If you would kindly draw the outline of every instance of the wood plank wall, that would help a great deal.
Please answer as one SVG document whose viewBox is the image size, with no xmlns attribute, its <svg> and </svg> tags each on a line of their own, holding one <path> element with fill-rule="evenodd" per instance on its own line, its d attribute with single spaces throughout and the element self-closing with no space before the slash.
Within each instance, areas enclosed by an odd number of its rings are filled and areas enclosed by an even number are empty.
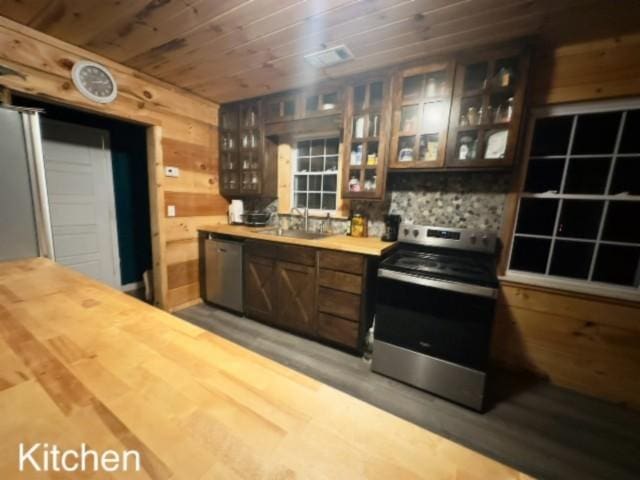
<svg viewBox="0 0 640 480">
<path fill-rule="evenodd" d="M 626 302 L 537 288 L 532 286 L 503 282 L 497 313 L 493 344 L 493 358 L 509 368 L 528 370 L 549 379 L 552 383 L 640 410 L 640 307 L 638 303 Z M 640 96 L 640 33 L 612 38 L 539 49 L 532 62 L 530 88 L 530 104 L 534 106 L 629 96 Z"/>
<path fill-rule="evenodd" d="M 121 65 L 6 19 L 0 16 L 0 64 L 14 69 L 26 76 L 0 76 L 0 85 L 15 91 L 89 111 L 155 127 L 148 137 L 149 151 L 154 155 L 149 168 L 151 185 L 152 237 L 155 274 L 153 279 L 158 291 L 157 305 L 170 310 L 199 301 L 199 282 L 197 272 L 197 226 L 204 224 L 214 224 L 225 220 L 227 202 L 219 195 L 217 167 L 218 163 L 217 132 L 218 105 Z M 119 85 L 119 96 L 112 104 L 100 106 L 82 97 L 73 86 L 70 77 L 70 70 L 74 62 L 80 59 L 90 59 L 109 66 Z M 178 166 L 182 172 L 179 178 L 163 177 L 163 166 Z M 167 217 L 166 205 L 175 205 L 176 218 Z"/>
</svg>

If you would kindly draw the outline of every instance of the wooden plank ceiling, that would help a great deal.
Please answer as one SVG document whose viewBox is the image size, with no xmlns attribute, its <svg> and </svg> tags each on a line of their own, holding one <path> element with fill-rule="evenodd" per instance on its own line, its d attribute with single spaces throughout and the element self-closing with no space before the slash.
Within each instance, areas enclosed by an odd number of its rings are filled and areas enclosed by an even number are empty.
<svg viewBox="0 0 640 480">
<path fill-rule="evenodd" d="M 591 0 L 196 0 L 0 0 L 0 14 L 11 19 L 189 90 L 201 96 L 221 103 L 312 84 L 322 80 L 344 76 L 422 57 L 475 47 L 536 33 L 559 11 L 583 6 Z M 316 69 L 303 61 L 304 54 L 345 43 L 355 55 L 354 60 L 326 69 Z"/>
</svg>

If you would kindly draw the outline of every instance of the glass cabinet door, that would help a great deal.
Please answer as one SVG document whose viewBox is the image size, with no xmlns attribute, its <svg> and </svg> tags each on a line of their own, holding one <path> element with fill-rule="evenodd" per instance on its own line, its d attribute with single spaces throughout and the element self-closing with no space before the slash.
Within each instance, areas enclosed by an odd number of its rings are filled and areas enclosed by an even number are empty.
<svg viewBox="0 0 640 480">
<path fill-rule="evenodd" d="M 269 98 L 266 99 L 264 103 L 264 111 L 265 123 L 274 123 L 284 121 L 294 120 L 296 118 L 297 108 L 297 98 L 296 94 L 290 94 L 288 95 L 280 96 L 280 95 Z"/>
<path fill-rule="evenodd" d="M 240 109 L 239 147 L 238 145 L 239 162 L 239 189 L 242 194 L 259 194 L 261 190 L 262 146 L 262 118 L 261 114 L 260 103 L 256 101 L 252 101 L 241 104 Z"/>
<path fill-rule="evenodd" d="M 238 193 L 240 183 L 239 178 L 238 135 L 238 110 L 237 105 L 228 105 L 220 108 L 219 121 L 220 180 L 220 188 L 222 194 L 231 195 Z"/>
<path fill-rule="evenodd" d="M 445 142 L 450 109 L 453 74 L 454 70 L 452 63 L 445 63 L 414 68 L 398 73 L 393 82 L 399 89 L 394 98 L 394 120 L 390 164 L 390 168 L 438 168 L 444 165 Z"/>
<path fill-rule="evenodd" d="M 362 198 L 375 199 L 382 198 L 384 194 L 384 178 L 386 174 L 386 155 L 390 117 L 389 82 L 386 78 L 372 78 L 350 85 L 347 90 L 347 109 L 344 121 L 343 166 L 342 189 L 344 198 Z"/>
<path fill-rule="evenodd" d="M 512 165 L 522 106 L 528 57 L 520 51 L 511 49 L 492 52 L 483 57 L 464 62 L 457 64 L 454 92 L 450 121 L 446 165 L 456 167 L 508 166 Z"/>
</svg>

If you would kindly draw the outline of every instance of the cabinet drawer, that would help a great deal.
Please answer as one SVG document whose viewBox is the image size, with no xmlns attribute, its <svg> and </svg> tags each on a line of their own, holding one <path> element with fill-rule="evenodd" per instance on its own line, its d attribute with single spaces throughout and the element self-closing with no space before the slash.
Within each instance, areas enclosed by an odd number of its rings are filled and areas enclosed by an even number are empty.
<svg viewBox="0 0 640 480">
<path fill-rule="evenodd" d="M 270 242 L 255 240 L 247 240 L 244 245 L 245 253 L 252 255 L 269 258 L 276 258 L 278 254 L 278 245 L 274 243 Z"/>
<path fill-rule="evenodd" d="M 341 271 L 349 273 L 361 275 L 363 272 L 364 257 L 358 254 L 338 252 L 327 250 L 319 250 L 319 262 L 320 268 Z"/>
<path fill-rule="evenodd" d="M 358 348 L 358 323 L 353 322 L 324 313 L 319 313 L 318 318 L 318 335 L 323 338 L 347 346 L 354 348 Z"/>
<path fill-rule="evenodd" d="M 355 294 L 360 294 L 362 290 L 362 283 L 363 279 L 362 276 L 331 270 L 320 269 L 319 276 L 319 285 Z"/>
<path fill-rule="evenodd" d="M 302 265 L 315 266 L 316 262 L 316 249 L 306 247 L 290 246 L 291 245 L 284 246 L 280 245 L 278 249 L 278 258 L 281 260 Z"/>
<path fill-rule="evenodd" d="M 356 322 L 360 321 L 360 310 L 361 296 L 326 288 L 320 286 L 318 299 L 319 311 L 332 314 Z"/>
</svg>

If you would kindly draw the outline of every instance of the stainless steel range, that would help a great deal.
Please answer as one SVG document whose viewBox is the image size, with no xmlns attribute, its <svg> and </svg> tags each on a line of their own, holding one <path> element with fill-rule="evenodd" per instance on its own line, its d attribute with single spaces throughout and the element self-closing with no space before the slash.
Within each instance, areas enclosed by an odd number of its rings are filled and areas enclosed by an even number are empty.
<svg viewBox="0 0 640 480">
<path fill-rule="evenodd" d="M 498 284 L 496 273 L 496 235 L 492 232 L 402 224 L 399 233 L 400 246 L 393 254 L 381 262 L 378 271 L 376 318 L 372 370 L 413 385 L 477 410 L 483 410 L 491 334 Z"/>
</svg>

